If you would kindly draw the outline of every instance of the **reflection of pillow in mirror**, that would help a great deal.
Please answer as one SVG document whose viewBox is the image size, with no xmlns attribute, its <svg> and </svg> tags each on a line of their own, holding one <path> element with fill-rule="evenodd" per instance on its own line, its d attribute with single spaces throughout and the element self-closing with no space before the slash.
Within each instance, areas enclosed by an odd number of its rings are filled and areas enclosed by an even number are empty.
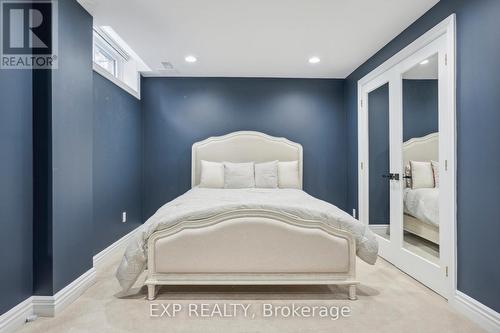
<svg viewBox="0 0 500 333">
<path fill-rule="evenodd" d="M 435 161 L 431 161 L 432 168 L 433 172 L 435 187 L 438 188 L 439 186 L 439 162 Z"/>
<path fill-rule="evenodd" d="M 404 172 L 406 179 L 405 177 L 405 182 L 406 188 L 410 188 L 412 187 L 411 170 L 411 166 L 409 162 L 408 164 L 406 164 Z"/>
<path fill-rule="evenodd" d="M 434 188 L 434 176 L 432 168 L 431 162 L 410 161 L 412 178 L 412 189 L 425 188 Z"/>
</svg>

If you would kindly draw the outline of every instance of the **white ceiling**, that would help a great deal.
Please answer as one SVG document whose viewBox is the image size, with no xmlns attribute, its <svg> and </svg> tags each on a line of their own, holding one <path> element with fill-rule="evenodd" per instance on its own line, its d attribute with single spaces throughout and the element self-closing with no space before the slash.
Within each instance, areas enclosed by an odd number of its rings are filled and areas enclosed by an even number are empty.
<svg viewBox="0 0 500 333">
<path fill-rule="evenodd" d="M 94 25 L 111 26 L 135 51 L 154 72 L 149 74 L 170 76 L 287 77 L 305 77 L 344 78 L 440 0 L 217 0 L 79 0 L 94 17 Z M 195 55 L 199 60 L 195 63 L 186 63 L 183 58 L 187 55 Z M 307 58 L 318 55 L 322 61 L 317 64 L 309 64 Z M 175 69 L 161 71 L 164 60 L 170 62 Z"/>
</svg>

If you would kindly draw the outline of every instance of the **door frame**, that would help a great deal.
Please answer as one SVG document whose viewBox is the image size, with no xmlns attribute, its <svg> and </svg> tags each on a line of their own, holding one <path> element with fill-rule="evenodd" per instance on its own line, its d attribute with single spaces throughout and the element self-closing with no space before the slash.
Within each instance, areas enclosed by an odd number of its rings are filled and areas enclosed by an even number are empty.
<svg viewBox="0 0 500 333">
<path fill-rule="evenodd" d="M 447 82 L 446 86 L 439 86 L 445 89 L 446 97 L 446 102 L 440 105 L 440 133 L 442 129 L 447 135 L 440 139 L 440 160 L 446 161 L 445 190 L 448 196 L 440 196 L 441 203 L 439 208 L 443 210 L 444 215 L 450 222 L 448 241 L 446 242 L 448 257 L 446 268 L 448 278 L 443 297 L 450 299 L 455 293 L 457 285 L 457 243 L 456 230 L 457 226 L 456 209 L 457 204 L 456 195 L 456 140 L 456 22 L 456 15 L 452 14 L 358 81 L 358 195 L 359 219 L 367 225 L 369 220 L 368 182 L 369 178 L 368 149 L 368 92 L 389 82 L 389 112 L 396 109 L 398 104 L 402 104 L 401 97 L 391 89 L 391 83 L 402 84 L 394 77 L 400 73 L 395 73 L 394 68 L 416 53 L 441 37 L 445 35 L 445 55 Z M 383 242 L 379 242 L 381 247 L 388 245 Z M 391 118 L 403 117 L 401 115 Z M 401 238 L 402 234 L 395 237 Z M 395 134 L 389 132 L 390 136 Z M 398 211 L 393 214 L 401 213 Z"/>
</svg>

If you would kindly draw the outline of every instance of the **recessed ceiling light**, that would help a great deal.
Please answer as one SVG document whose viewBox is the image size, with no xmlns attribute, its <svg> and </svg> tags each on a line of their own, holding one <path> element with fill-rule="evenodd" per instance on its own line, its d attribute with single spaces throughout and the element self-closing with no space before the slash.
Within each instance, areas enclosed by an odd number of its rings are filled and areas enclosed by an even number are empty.
<svg viewBox="0 0 500 333">
<path fill-rule="evenodd" d="M 314 57 L 310 57 L 308 61 L 309 63 L 314 64 L 319 63 L 321 61 L 319 57 L 313 56 Z"/>
<path fill-rule="evenodd" d="M 423 60 L 421 63 L 420 61 L 420 65 L 425 65 L 429 63 L 429 61 L 430 60 L 427 59 Z"/>
<path fill-rule="evenodd" d="M 197 61 L 197 58 L 195 56 L 189 55 L 185 57 L 185 61 L 189 63 L 193 63 Z"/>
</svg>

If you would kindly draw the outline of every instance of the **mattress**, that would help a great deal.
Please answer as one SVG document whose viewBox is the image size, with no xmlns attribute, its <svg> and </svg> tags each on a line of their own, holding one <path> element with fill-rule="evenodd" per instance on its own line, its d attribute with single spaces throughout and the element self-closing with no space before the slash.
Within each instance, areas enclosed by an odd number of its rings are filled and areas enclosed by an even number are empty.
<svg viewBox="0 0 500 333">
<path fill-rule="evenodd" d="M 150 235 L 156 231 L 168 228 L 182 221 L 192 221 L 206 218 L 232 210 L 243 209 L 265 209 L 290 214 L 303 219 L 307 219 L 324 223 L 351 233 L 356 241 L 356 253 L 361 259 L 370 264 L 374 264 L 377 258 L 378 244 L 375 235 L 367 226 L 332 204 L 318 199 L 301 190 L 295 189 L 262 189 L 258 188 L 240 189 L 212 189 L 195 187 L 172 201 L 165 204 L 150 218 L 145 222 L 137 236 L 128 246 L 117 271 L 116 276 L 123 290 L 129 289 L 135 282 L 147 265 L 147 241 Z"/>
<path fill-rule="evenodd" d="M 430 224 L 435 226 L 439 226 L 439 188 L 430 188 L 408 189 L 408 188 L 404 190 L 404 211 L 405 213 L 414 217 L 425 223 Z"/>
</svg>

